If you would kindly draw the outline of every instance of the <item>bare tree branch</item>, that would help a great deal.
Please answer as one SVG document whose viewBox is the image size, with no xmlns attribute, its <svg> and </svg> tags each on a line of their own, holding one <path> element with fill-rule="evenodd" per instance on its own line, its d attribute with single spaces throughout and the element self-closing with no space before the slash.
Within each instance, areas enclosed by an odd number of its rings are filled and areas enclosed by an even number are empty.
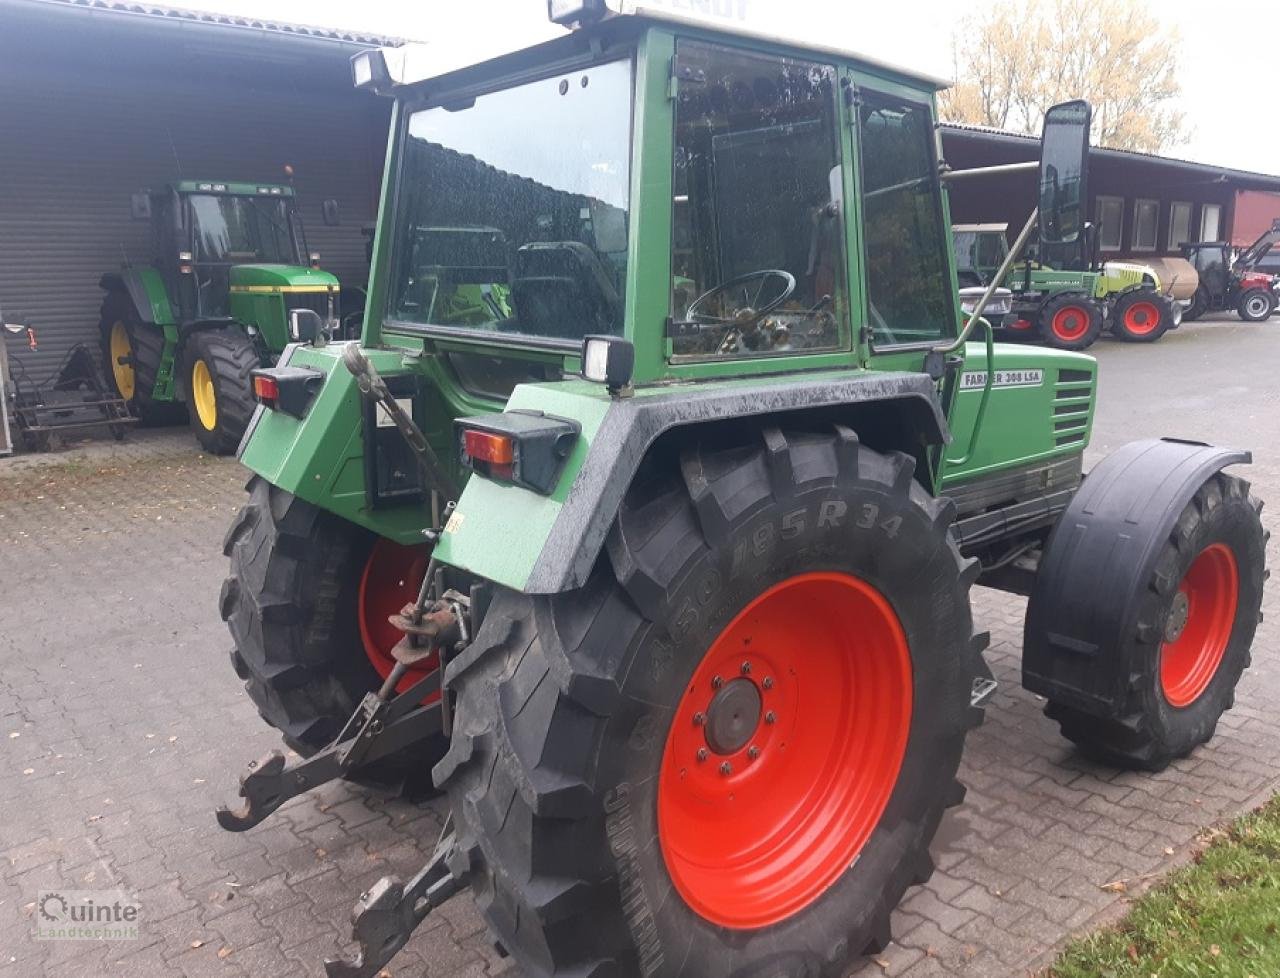
<svg viewBox="0 0 1280 978">
<path fill-rule="evenodd" d="M 953 39 L 953 63 L 957 84 L 940 94 L 940 114 L 947 120 L 1038 134 L 1046 107 L 1077 96 L 1087 98 L 1094 106 L 1094 141 L 1100 146 L 1158 153 L 1186 142 L 1191 133 L 1184 114 L 1178 107 L 1181 92 L 1177 69 L 1182 41 L 1176 29 L 1161 25 L 1147 0 L 1114 0 L 1102 5 L 1093 0 L 1029 0 L 1017 5 L 1006 0 L 964 17 Z"/>
</svg>

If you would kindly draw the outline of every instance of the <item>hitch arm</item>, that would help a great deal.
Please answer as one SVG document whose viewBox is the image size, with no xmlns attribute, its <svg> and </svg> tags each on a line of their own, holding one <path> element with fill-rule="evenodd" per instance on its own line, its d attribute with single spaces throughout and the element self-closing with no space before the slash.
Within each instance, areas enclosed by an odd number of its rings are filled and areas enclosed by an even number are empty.
<svg viewBox="0 0 1280 978">
<path fill-rule="evenodd" d="M 223 805 L 216 810 L 217 821 L 224 830 L 240 832 L 252 828 L 289 800 L 319 785 L 343 776 L 352 769 L 380 759 L 442 732 L 443 724 L 439 702 L 421 706 L 423 698 L 440 689 L 440 670 L 436 669 L 392 700 L 382 700 L 374 693 L 367 694 L 336 740 L 310 758 L 288 765 L 282 752 L 272 751 L 258 761 L 252 761 L 240 779 L 239 795 L 245 800 L 236 810 Z"/>
<path fill-rule="evenodd" d="M 428 863 L 406 884 L 395 877 L 384 877 L 361 895 L 352 912 L 353 935 L 360 947 L 354 959 L 325 959 L 326 978 L 373 978 L 405 945 L 414 931 L 429 914 L 466 885 L 465 873 L 454 872 L 449 863 L 456 863 L 457 848 L 456 835 L 450 831 L 440 842 Z"/>
</svg>

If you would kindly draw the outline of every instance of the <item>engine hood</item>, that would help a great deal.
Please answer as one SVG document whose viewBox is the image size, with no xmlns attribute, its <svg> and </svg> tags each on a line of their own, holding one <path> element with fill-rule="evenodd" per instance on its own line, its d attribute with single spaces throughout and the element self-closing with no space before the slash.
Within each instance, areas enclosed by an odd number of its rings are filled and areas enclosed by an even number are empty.
<svg viewBox="0 0 1280 978">
<path fill-rule="evenodd" d="M 244 291 L 319 291 L 337 290 L 338 282 L 335 276 L 328 272 L 308 267 L 279 264 L 248 264 L 233 266 L 230 270 L 230 283 L 233 290 Z"/>
</svg>

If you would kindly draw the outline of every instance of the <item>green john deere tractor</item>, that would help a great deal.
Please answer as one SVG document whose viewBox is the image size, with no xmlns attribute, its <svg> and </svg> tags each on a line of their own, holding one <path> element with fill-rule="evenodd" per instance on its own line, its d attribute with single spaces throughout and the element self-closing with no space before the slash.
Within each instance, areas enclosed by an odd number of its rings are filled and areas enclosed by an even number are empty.
<svg viewBox="0 0 1280 978">
<path fill-rule="evenodd" d="M 1006 331 L 1006 335 L 1034 337 L 1039 343 L 1061 349 L 1080 350 L 1090 347 L 1106 328 L 1118 338 L 1132 342 L 1154 342 L 1181 323 L 1183 305 L 1162 292 L 1157 272 L 1148 265 L 1113 260 L 1104 262 L 1086 261 L 1088 232 L 1076 243 L 1042 246 L 1047 255 L 1055 256 L 1052 266 L 1028 259 L 1012 270 L 1000 284 L 1013 291 L 1012 313 L 993 325 Z M 952 227 L 959 284 L 970 287 L 988 285 L 1009 252 L 1006 224 L 971 224 Z"/>
<path fill-rule="evenodd" d="M 565 36 L 493 60 L 408 79 L 403 50 L 364 52 L 352 61 L 356 83 L 395 100 L 363 336 L 358 342 L 300 341 L 253 377 L 258 406 L 240 458 L 255 475 L 225 542 L 231 568 L 220 601 L 234 640 L 232 663 L 257 708 L 301 758 L 275 752 L 251 764 L 222 826 L 246 831 L 296 794 L 337 777 L 407 784 L 430 773 L 453 813 L 432 858 L 407 882 L 387 877 L 361 894 L 352 917 L 359 954 L 326 964 L 331 978 L 373 978 L 435 906 L 469 885 L 497 941 L 530 976 L 832 977 L 890 940 L 890 914 L 907 889 L 930 878 L 929 846 L 945 809 L 960 802 L 959 758 L 995 689 L 969 603 L 974 583 L 1028 595 L 1023 680 L 1080 750 L 1119 765 L 1158 770 L 1210 738 L 1248 662 L 1264 585 L 1264 532 L 1247 483 L 1223 469 L 1250 461 L 1249 452 L 1156 438 L 1124 447 L 1081 476 L 1095 403 L 1096 361 L 1084 354 L 993 342 L 981 311 L 960 317 L 945 185 L 935 153 L 935 80 L 829 48 L 771 39 L 735 17 L 699 20 L 622 0 L 552 0 L 552 18 L 575 25 Z M 1041 173 L 1041 244 L 1071 243 L 1083 232 L 1090 107 L 1074 101 L 1048 110 Z"/>
<path fill-rule="evenodd" d="M 161 423 L 181 418 L 183 401 L 193 430 L 205 450 L 221 455 L 235 451 L 255 407 L 248 374 L 255 368 L 272 364 L 290 340 L 290 319 L 294 309 L 322 318 L 322 328 L 332 335 L 338 324 L 340 292 L 336 277 L 318 268 L 319 256 L 308 252 L 291 185 L 180 181 L 159 192 L 133 195 L 134 218 L 151 220 L 154 256 L 150 264 L 130 263 L 99 281 L 105 295 L 101 309 L 100 336 L 107 377 L 141 420 Z M 336 202 L 325 201 L 326 220 L 336 220 Z"/>
</svg>

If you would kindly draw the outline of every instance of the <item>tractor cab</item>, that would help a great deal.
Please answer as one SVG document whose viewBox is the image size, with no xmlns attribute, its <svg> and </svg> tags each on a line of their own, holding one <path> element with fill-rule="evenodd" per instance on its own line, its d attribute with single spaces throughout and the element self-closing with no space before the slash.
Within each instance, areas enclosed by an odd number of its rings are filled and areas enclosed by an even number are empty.
<svg viewBox="0 0 1280 978">
<path fill-rule="evenodd" d="M 319 255 L 309 253 L 292 185 L 180 181 L 155 194 L 135 195 L 135 212 L 139 196 L 147 202 L 152 224 L 153 264 L 160 272 L 167 295 L 181 322 L 237 322 L 250 295 L 289 294 L 288 307 L 310 308 L 331 321 L 336 316 L 338 291 L 332 276 L 319 270 Z M 263 328 L 280 333 L 278 347 L 285 343 L 283 312 L 278 321 Z M 257 321 L 261 314 L 249 313 Z"/>
</svg>

